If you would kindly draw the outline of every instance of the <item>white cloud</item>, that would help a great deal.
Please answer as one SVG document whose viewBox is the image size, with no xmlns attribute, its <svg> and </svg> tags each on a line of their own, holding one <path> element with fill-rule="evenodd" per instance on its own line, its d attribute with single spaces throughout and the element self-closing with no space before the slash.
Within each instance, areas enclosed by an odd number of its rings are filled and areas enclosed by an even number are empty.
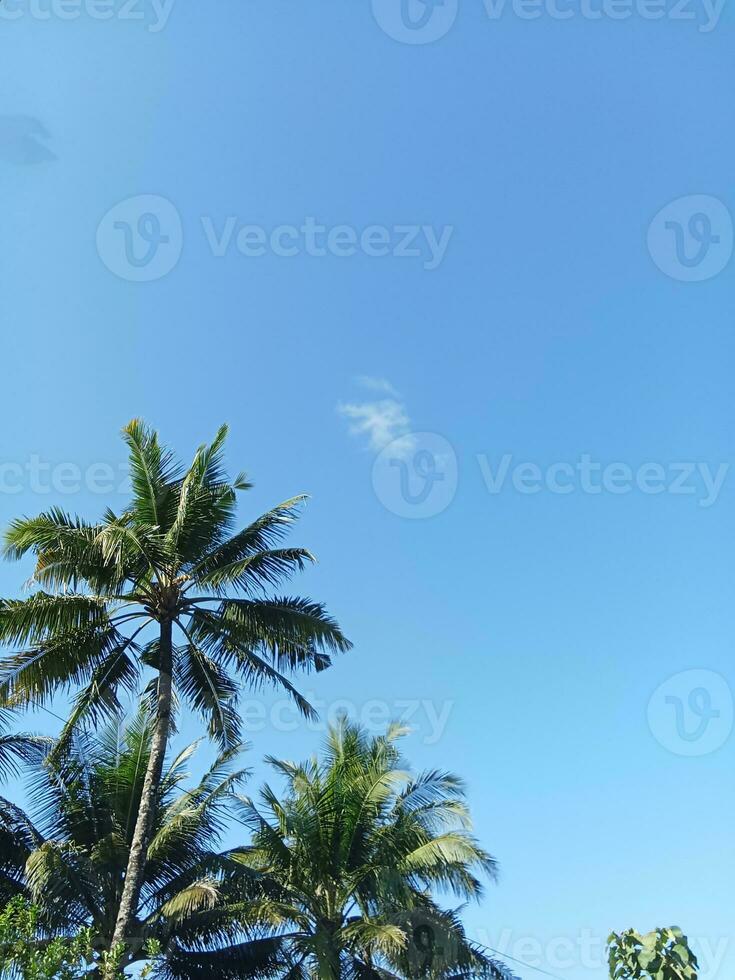
<svg viewBox="0 0 735 980">
<path fill-rule="evenodd" d="M 337 412 L 349 421 L 349 431 L 354 437 L 367 437 L 367 447 L 374 452 L 379 452 L 393 442 L 396 454 L 409 454 L 415 446 L 415 438 L 412 433 L 411 421 L 404 403 L 392 385 L 385 379 L 363 376 L 355 380 L 362 386 L 370 390 L 382 392 L 393 396 L 374 401 L 338 403 Z"/>
</svg>

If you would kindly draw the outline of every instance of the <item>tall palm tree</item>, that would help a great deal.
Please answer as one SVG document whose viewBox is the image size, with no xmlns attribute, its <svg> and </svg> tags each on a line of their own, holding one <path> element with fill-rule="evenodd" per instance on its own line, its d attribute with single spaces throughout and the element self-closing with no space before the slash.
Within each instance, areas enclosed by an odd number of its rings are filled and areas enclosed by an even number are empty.
<svg viewBox="0 0 735 980">
<path fill-rule="evenodd" d="M 35 554 L 34 593 L 27 599 L 0 602 L 0 642 L 22 647 L 0 662 L 0 702 L 13 707 L 44 703 L 60 690 L 77 689 L 71 716 L 61 736 L 60 751 L 81 723 L 100 721 L 121 710 L 120 695 L 134 693 L 144 666 L 155 672 L 146 694 L 156 713 L 151 746 L 112 945 L 120 947 L 136 914 L 154 817 L 154 803 L 160 783 L 176 697 L 205 717 L 211 734 L 224 748 L 239 741 L 235 674 L 252 686 L 270 682 L 287 690 L 307 716 L 312 710 L 283 673 L 294 668 L 326 669 L 332 653 L 349 649 L 348 641 L 322 605 L 303 598 L 265 598 L 265 592 L 313 559 L 305 549 L 275 547 L 292 521 L 302 497 L 284 502 L 235 534 L 236 493 L 250 486 L 243 474 L 231 481 L 224 472 L 222 452 L 228 428 L 221 427 L 211 445 L 201 446 L 185 472 L 151 429 L 135 419 L 122 431 L 129 450 L 132 501 L 120 515 L 108 510 L 101 521 L 93 524 L 57 509 L 13 522 L 6 535 L 6 555 L 14 559 Z"/>
<path fill-rule="evenodd" d="M 323 758 L 300 764 L 269 759 L 270 763 L 286 781 L 286 794 L 281 798 L 266 784 L 258 803 L 242 798 L 242 816 L 253 832 L 252 844 L 240 853 L 244 865 L 258 872 L 275 892 L 264 893 L 248 906 L 247 918 L 272 929 L 292 961 L 286 980 L 418 977 L 507 977 L 511 974 L 467 939 L 457 914 L 440 907 L 437 892 L 474 900 L 482 895 L 481 873 L 494 879 L 497 865 L 470 834 L 470 822 L 461 781 L 449 772 L 431 771 L 412 776 L 404 767 L 396 743 L 405 730 L 393 725 L 385 736 L 371 737 L 344 719 L 329 731 Z"/>
<path fill-rule="evenodd" d="M 109 948 L 123 891 L 127 860 L 134 833 L 135 814 L 143 792 L 146 762 L 151 750 L 153 726 L 142 712 L 124 730 L 114 722 L 98 736 L 74 739 L 61 757 L 58 753 L 36 769 L 30 814 L 16 807 L 10 814 L 0 807 L 0 867 L 16 893 L 33 902 L 46 935 L 74 936 L 82 929 L 91 928 L 94 948 L 101 952 Z M 154 802 L 153 829 L 145 867 L 139 912 L 132 925 L 127 966 L 147 959 L 152 940 L 161 954 L 163 975 L 181 980 L 202 974 L 213 980 L 227 980 L 233 975 L 254 976 L 282 965 L 276 942 L 247 944 L 255 935 L 238 918 L 241 899 L 249 893 L 249 878 L 227 851 L 217 852 L 235 787 L 248 775 L 245 770 L 231 769 L 239 751 L 236 747 L 221 754 L 193 788 L 185 768 L 197 744 L 193 743 L 165 766 Z M 226 950 L 221 970 L 218 966 L 220 949 Z"/>
</svg>

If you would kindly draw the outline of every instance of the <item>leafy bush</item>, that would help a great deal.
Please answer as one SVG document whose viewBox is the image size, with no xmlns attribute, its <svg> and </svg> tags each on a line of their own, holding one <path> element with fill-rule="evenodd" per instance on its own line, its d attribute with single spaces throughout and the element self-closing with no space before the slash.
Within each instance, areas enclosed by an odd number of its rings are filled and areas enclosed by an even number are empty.
<svg viewBox="0 0 735 980">
<path fill-rule="evenodd" d="M 678 927 L 658 929 L 643 935 L 631 929 L 619 934 L 612 933 L 608 939 L 608 955 L 611 980 L 678 980 L 696 980 L 698 963 L 688 944 L 687 938 Z"/>
<path fill-rule="evenodd" d="M 83 930 L 73 938 L 60 937 L 40 940 L 39 917 L 38 910 L 20 898 L 14 898 L 0 913 L 0 976 L 25 980 L 74 980 L 86 976 L 92 961 L 91 930 Z"/>
</svg>

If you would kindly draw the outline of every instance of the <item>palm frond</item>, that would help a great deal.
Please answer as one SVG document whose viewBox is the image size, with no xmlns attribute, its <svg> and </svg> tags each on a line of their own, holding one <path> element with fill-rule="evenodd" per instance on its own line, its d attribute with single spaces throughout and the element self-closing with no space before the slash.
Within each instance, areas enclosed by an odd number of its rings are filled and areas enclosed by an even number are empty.
<svg viewBox="0 0 735 980">
<path fill-rule="evenodd" d="M 218 883 L 213 880 L 204 880 L 195 882 L 183 889 L 161 906 L 160 915 L 173 924 L 178 924 L 200 910 L 213 908 L 219 898 L 219 890 Z"/>
<path fill-rule="evenodd" d="M 247 527 L 208 551 L 192 564 L 189 574 L 197 582 L 204 581 L 210 576 L 216 575 L 218 570 L 225 568 L 263 551 L 271 550 L 285 535 L 298 516 L 298 511 L 306 499 L 305 495 L 300 495 L 283 502 L 264 514 Z"/>
<path fill-rule="evenodd" d="M 237 709 L 239 688 L 224 669 L 190 641 L 185 647 L 177 649 L 175 660 L 175 682 L 182 698 L 190 704 L 207 722 L 209 734 L 223 749 L 241 742 L 241 718 Z"/>
<path fill-rule="evenodd" d="M 175 498 L 174 487 L 180 475 L 180 468 L 173 454 L 161 445 L 157 433 L 148 427 L 139 419 L 133 419 L 123 430 L 123 438 L 128 447 L 129 455 L 130 476 L 133 493 L 131 512 L 135 515 L 136 520 L 149 527 L 155 527 L 163 534 L 170 528 L 175 509 Z"/>
</svg>

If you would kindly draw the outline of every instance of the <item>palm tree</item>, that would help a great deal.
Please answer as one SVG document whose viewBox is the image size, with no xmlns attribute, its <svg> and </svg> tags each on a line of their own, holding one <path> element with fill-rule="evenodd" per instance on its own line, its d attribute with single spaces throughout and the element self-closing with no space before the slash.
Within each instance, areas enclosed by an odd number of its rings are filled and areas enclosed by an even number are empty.
<svg viewBox="0 0 735 980">
<path fill-rule="evenodd" d="M 228 428 L 222 426 L 211 444 L 200 447 L 186 472 L 160 443 L 157 434 L 135 419 L 122 431 L 129 450 L 132 501 L 120 515 L 108 510 L 101 521 L 93 524 L 57 509 L 13 522 L 6 535 L 6 556 L 17 560 L 31 552 L 36 560 L 33 582 L 38 589 L 27 599 L 0 602 L 0 642 L 22 647 L 0 662 L 0 702 L 13 707 L 44 704 L 61 690 L 77 689 L 70 718 L 60 736 L 60 752 L 81 724 L 99 722 L 121 711 L 120 695 L 135 693 L 143 667 L 155 672 L 145 694 L 156 715 L 151 746 L 112 943 L 120 949 L 136 914 L 154 817 L 154 802 L 160 785 L 176 697 L 205 718 L 211 735 L 225 748 L 240 741 L 235 674 L 252 686 L 270 683 L 286 689 L 307 716 L 312 710 L 283 673 L 294 668 L 326 669 L 332 653 L 349 649 L 348 641 L 322 605 L 303 598 L 265 598 L 265 592 L 313 559 L 305 549 L 276 547 L 303 498 L 287 500 L 242 530 L 234 533 L 237 492 L 250 487 L 243 474 L 230 481 L 223 470 L 222 452 Z M 156 635 L 146 641 L 152 626 Z"/>
<path fill-rule="evenodd" d="M 396 743 L 405 730 L 393 725 L 385 736 L 371 737 L 344 719 L 328 733 L 324 757 L 300 764 L 269 759 L 271 765 L 286 781 L 286 794 L 282 799 L 266 784 L 258 803 L 242 798 L 241 812 L 253 835 L 252 845 L 241 850 L 242 863 L 260 874 L 271 890 L 246 907 L 248 920 L 261 923 L 279 938 L 292 963 L 283 975 L 287 980 L 418 977 L 509 977 L 509 973 L 467 939 L 457 914 L 440 907 L 436 891 L 476 900 L 483 893 L 479 874 L 496 877 L 496 863 L 473 838 L 461 780 L 449 772 L 429 771 L 414 776 L 404 768 Z"/>
<path fill-rule="evenodd" d="M 113 722 L 96 737 L 75 738 L 62 756 L 54 754 L 45 765 L 36 766 L 31 816 L 18 808 L 0 811 L 0 866 L 17 894 L 33 902 L 45 935 L 72 937 L 84 929 L 91 929 L 95 950 L 108 950 L 114 932 L 134 830 L 134 816 L 143 792 L 147 759 L 151 751 L 153 725 L 142 711 L 125 730 Z M 139 913 L 132 924 L 127 965 L 146 960 L 154 947 L 161 957 L 160 975 L 179 980 L 200 976 L 221 980 L 233 976 L 254 976 L 283 964 L 276 942 L 247 944 L 254 936 L 238 919 L 239 904 L 249 892 L 249 876 L 227 851 L 217 852 L 235 787 L 247 776 L 246 770 L 232 770 L 239 748 L 223 752 L 192 789 L 185 768 L 197 744 L 193 743 L 166 764 L 154 803 L 153 827 L 143 879 Z M 226 950 L 221 969 L 218 965 L 220 949 Z"/>
</svg>

